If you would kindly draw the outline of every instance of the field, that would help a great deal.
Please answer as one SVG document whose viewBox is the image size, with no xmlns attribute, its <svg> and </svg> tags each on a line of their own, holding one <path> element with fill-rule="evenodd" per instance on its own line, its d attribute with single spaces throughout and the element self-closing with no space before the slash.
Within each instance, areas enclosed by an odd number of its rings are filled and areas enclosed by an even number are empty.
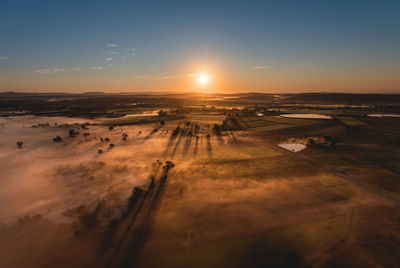
<svg viewBox="0 0 400 268">
<path fill-rule="evenodd" d="M 293 94 L 282 98 L 267 94 L 262 99 L 259 95 L 241 94 L 224 98 L 220 95 L 207 97 L 196 94 L 168 95 L 117 95 L 71 96 L 72 100 L 47 101 L 61 96 L 4 94 L 0 98 L 0 225 L 0 267 L 396 267 L 400 261 L 400 118 L 370 118 L 367 113 L 400 113 L 400 97 L 394 96 Z M 289 140 L 307 143 L 306 149 L 296 153 L 284 150 L 276 145 Z M 284 118 L 282 114 L 305 113 L 333 116 L 331 120 Z M 127 116 L 125 115 L 158 112 L 158 116 Z"/>
</svg>

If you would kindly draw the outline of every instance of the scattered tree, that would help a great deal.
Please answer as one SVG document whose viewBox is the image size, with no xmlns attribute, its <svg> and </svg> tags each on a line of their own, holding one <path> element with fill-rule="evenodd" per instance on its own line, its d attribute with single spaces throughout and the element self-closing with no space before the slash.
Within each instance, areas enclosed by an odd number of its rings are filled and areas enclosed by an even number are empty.
<svg viewBox="0 0 400 268">
<path fill-rule="evenodd" d="M 58 143 L 62 141 L 62 139 L 58 134 L 54 139 L 53 137 L 53 142 L 57 142 Z"/>
<path fill-rule="evenodd" d="M 77 131 L 74 130 L 76 129 L 70 129 L 69 132 L 69 137 L 73 137 L 72 138 L 77 136 L 78 134 L 79 136 L 79 132 Z"/>
<path fill-rule="evenodd" d="M 23 142 L 21 141 L 17 141 L 16 144 L 19 149 L 21 149 L 23 145 Z"/>
<path fill-rule="evenodd" d="M 161 109 L 158 113 L 159 116 L 163 116 L 167 114 L 167 112 L 162 110 Z"/>
<path fill-rule="evenodd" d="M 170 169 L 174 168 L 175 165 L 170 161 L 166 161 L 166 165 L 164 167 L 163 165 L 163 170 L 167 173 Z"/>
</svg>

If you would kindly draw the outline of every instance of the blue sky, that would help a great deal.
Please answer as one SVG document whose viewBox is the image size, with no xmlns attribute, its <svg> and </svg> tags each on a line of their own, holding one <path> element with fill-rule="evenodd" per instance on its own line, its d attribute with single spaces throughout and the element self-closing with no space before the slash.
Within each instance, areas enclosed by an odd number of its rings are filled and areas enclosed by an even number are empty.
<svg viewBox="0 0 400 268">
<path fill-rule="evenodd" d="M 196 86 L 190 82 L 190 74 L 207 71 L 214 79 L 213 90 L 226 92 L 233 91 L 297 92 L 306 91 L 400 92 L 400 28 L 400 1 L 69 1 L 3 1 L 0 10 L 0 90 L 31 91 L 177 91 L 193 90 Z"/>
</svg>

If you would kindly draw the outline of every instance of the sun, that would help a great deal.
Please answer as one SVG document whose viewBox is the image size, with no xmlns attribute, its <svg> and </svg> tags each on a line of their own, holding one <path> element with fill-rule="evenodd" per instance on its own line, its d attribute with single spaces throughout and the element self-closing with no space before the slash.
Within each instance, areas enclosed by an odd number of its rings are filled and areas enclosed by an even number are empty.
<svg viewBox="0 0 400 268">
<path fill-rule="evenodd" d="M 201 85 L 207 85 L 209 82 L 209 78 L 208 74 L 202 73 L 204 74 L 199 74 L 198 77 L 198 83 Z"/>
</svg>

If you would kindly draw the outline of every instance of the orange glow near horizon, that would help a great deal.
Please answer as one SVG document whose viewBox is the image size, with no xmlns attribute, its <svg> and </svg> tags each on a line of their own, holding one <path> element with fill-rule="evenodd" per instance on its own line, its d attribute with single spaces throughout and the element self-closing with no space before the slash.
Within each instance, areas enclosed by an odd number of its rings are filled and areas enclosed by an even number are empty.
<svg viewBox="0 0 400 268">
<path fill-rule="evenodd" d="M 250 66 L 239 66 L 229 63 L 229 59 L 220 59 L 216 57 L 207 61 L 200 61 L 193 59 L 186 59 L 170 70 L 160 70 L 156 72 L 149 72 L 137 73 L 133 70 L 125 71 L 107 69 L 70 71 L 66 69 L 44 74 L 35 72 L 11 75 L 6 78 L 0 77 L 0 91 L 41 92 L 81 92 L 100 91 L 108 93 L 129 92 L 181 92 L 218 93 L 261 92 L 286 93 L 313 92 L 323 91 L 342 92 L 389 93 L 397 91 L 400 80 L 394 77 L 395 71 L 385 73 L 359 70 L 352 73 L 352 77 L 341 72 L 334 72 L 316 71 L 311 74 L 307 72 L 299 73 L 293 70 L 282 70 L 277 68 L 255 69 Z M 383 85 L 385 86 L 385 90 L 376 90 Z"/>
<path fill-rule="evenodd" d="M 201 85 L 206 86 L 209 82 L 209 75 L 205 73 L 201 73 L 203 74 L 199 74 L 198 79 L 198 83 Z"/>
<path fill-rule="evenodd" d="M 202 71 L 190 76 L 194 77 L 194 81 L 192 83 L 194 92 L 195 91 L 201 93 L 214 93 L 215 89 L 214 87 L 216 86 L 214 82 L 210 73 L 208 72 Z"/>
</svg>

